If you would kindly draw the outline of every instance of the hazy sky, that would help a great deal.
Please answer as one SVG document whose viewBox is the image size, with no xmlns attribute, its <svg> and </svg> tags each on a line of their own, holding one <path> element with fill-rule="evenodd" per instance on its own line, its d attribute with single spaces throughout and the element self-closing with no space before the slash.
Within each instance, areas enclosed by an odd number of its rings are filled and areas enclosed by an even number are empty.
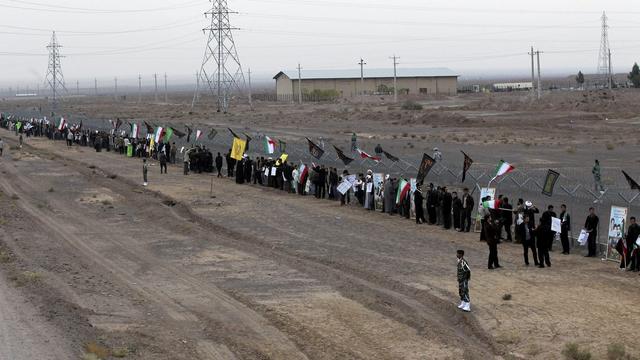
<svg viewBox="0 0 640 360">
<path fill-rule="evenodd" d="M 573 73 L 580 69 L 587 73 L 596 71 L 601 29 L 600 17 L 603 10 L 607 11 L 614 70 L 620 72 L 629 70 L 634 61 L 640 60 L 640 41 L 636 35 L 640 29 L 640 2 L 628 0 L 541 0 L 531 1 L 409 0 L 403 1 L 353 0 L 228 0 L 228 6 L 239 14 L 231 15 L 232 24 L 240 28 L 234 34 L 240 58 L 245 69 L 251 68 L 256 80 L 265 80 L 282 69 L 293 69 L 299 61 L 306 69 L 339 69 L 355 67 L 362 56 L 370 67 L 390 67 L 392 54 L 400 56 L 400 67 L 448 67 L 465 77 L 478 77 L 507 73 L 528 74 L 530 67 L 527 52 L 532 45 L 544 52 L 541 59 L 543 74 Z M 167 74 L 172 81 L 190 81 L 201 64 L 206 39 L 201 29 L 210 22 L 202 15 L 211 5 L 206 0 L 129 0 L 94 1 L 89 0 L 0 0 L 0 86 L 34 84 L 43 80 L 47 65 L 47 45 L 54 29 L 63 48 L 63 71 L 68 85 L 79 80 L 84 87 L 92 86 L 94 76 L 106 83 L 117 76 L 123 84 L 136 83 L 139 72 L 147 85 L 152 84 L 152 73 Z"/>
</svg>

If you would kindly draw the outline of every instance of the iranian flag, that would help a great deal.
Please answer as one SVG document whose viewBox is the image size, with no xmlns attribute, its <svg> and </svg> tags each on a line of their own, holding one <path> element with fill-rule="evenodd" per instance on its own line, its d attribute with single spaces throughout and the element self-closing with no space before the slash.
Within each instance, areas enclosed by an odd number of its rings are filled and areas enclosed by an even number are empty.
<svg viewBox="0 0 640 360">
<path fill-rule="evenodd" d="M 197 130 L 196 133 L 195 141 L 196 139 L 196 141 L 200 139 L 202 137 L 203 133 L 201 130 Z"/>
<path fill-rule="evenodd" d="M 265 136 L 263 142 L 264 148 L 264 152 L 268 154 L 272 154 L 275 152 L 276 144 L 277 144 L 275 140 L 267 136 Z"/>
<path fill-rule="evenodd" d="M 303 163 L 302 162 L 299 168 L 299 183 L 302 184 L 303 184 L 308 174 L 308 167 Z"/>
<path fill-rule="evenodd" d="M 397 193 L 396 200 L 396 204 L 400 204 L 400 202 L 405 198 L 403 197 L 407 196 L 411 188 L 411 184 L 405 180 L 403 178 L 400 182 Z"/>
<path fill-rule="evenodd" d="M 61 131 L 66 127 L 66 120 L 62 117 L 61 116 L 60 122 L 58 126 L 58 130 Z"/>
<path fill-rule="evenodd" d="M 132 123 L 134 124 L 131 124 L 131 137 L 137 139 L 139 135 L 139 128 L 137 124 L 136 123 Z"/>
<path fill-rule="evenodd" d="M 157 127 L 155 131 L 154 137 L 154 141 L 155 143 L 159 143 L 163 136 L 164 132 L 164 128 L 162 127 Z"/>
<path fill-rule="evenodd" d="M 503 176 L 511 172 L 515 169 L 512 165 L 508 163 L 503 160 L 501 160 L 496 169 L 495 176 L 491 179 L 490 183 L 494 181 L 496 179 L 501 176 Z"/>
<path fill-rule="evenodd" d="M 499 209 L 500 207 L 500 201 L 498 200 L 490 200 L 488 201 L 484 201 L 483 204 L 483 208 L 490 209 Z"/>
<path fill-rule="evenodd" d="M 377 156 L 373 156 L 365 152 L 358 148 L 356 148 L 356 150 L 360 155 L 361 158 L 366 159 L 370 159 L 376 162 L 382 161 L 381 160 L 381 158 Z"/>
</svg>

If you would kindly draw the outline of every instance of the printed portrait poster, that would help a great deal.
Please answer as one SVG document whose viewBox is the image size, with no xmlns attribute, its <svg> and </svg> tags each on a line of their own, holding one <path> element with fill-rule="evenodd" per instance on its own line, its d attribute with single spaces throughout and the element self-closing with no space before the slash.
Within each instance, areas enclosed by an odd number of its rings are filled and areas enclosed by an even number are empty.
<svg viewBox="0 0 640 360">
<path fill-rule="evenodd" d="M 383 198 L 382 194 L 384 181 L 384 173 L 374 173 L 373 176 L 374 194 L 375 208 L 381 210 L 383 206 Z"/>
<path fill-rule="evenodd" d="M 496 188 L 481 188 L 479 200 L 478 198 L 478 207 L 479 213 L 483 206 L 482 199 L 486 197 L 486 196 L 490 196 L 492 201 L 493 199 L 494 201 L 496 194 Z"/>
<path fill-rule="evenodd" d="M 612 206 L 608 223 L 607 259 L 616 260 L 620 260 L 620 255 L 616 248 L 617 243 L 620 239 L 625 237 L 625 231 L 627 224 L 628 208 L 616 206 Z"/>
<path fill-rule="evenodd" d="M 414 200 L 415 196 L 415 192 L 417 188 L 417 179 L 415 178 L 410 178 L 409 183 L 410 181 L 410 192 L 411 196 L 410 205 L 410 212 L 412 217 L 415 217 L 415 202 Z"/>
</svg>

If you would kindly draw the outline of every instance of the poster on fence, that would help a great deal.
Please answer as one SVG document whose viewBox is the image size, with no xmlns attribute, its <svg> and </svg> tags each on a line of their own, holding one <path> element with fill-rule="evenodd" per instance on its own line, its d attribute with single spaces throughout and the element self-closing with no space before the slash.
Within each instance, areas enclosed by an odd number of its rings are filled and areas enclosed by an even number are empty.
<svg viewBox="0 0 640 360">
<path fill-rule="evenodd" d="M 414 199 L 415 195 L 415 192 L 417 188 L 417 179 L 415 178 L 410 178 L 410 184 L 411 198 L 410 211 L 411 217 L 415 217 L 415 203 Z"/>
<path fill-rule="evenodd" d="M 480 232 L 481 230 L 481 214 L 483 206 L 483 204 L 482 199 L 488 196 L 490 196 L 492 200 L 495 199 L 496 188 L 481 188 L 480 195 L 478 201 L 478 208 L 476 214 L 476 220 L 474 226 L 474 232 Z"/>
<path fill-rule="evenodd" d="M 620 260 L 620 255 L 616 248 L 616 246 L 619 240 L 625 238 L 625 228 L 627 224 L 628 208 L 616 206 L 612 206 L 608 223 L 607 250 L 607 259 L 618 261 Z"/>
<path fill-rule="evenodd" d="M 373 178 L 375 201 L 375 205 L 376 209 L 381 210 L 382 210 L 383 206 L 383 197 L 382 195 L 384 179 L 384 173 L 375 173 L 373 174 Z"/>
</svg>

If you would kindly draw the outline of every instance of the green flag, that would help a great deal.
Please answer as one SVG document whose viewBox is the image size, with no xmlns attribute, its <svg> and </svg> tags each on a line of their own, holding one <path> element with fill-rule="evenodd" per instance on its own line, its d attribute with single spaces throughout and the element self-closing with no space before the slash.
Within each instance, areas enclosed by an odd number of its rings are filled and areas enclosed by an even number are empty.
<svg viewBox="0 0 640 360">
<path fill-rule="evenodd" d="M 163 142 L 167 143 L 169 142 L 174 133 L 174 131 L 172 127 L 167 127 L 166 130 Z"/>
</svg>

